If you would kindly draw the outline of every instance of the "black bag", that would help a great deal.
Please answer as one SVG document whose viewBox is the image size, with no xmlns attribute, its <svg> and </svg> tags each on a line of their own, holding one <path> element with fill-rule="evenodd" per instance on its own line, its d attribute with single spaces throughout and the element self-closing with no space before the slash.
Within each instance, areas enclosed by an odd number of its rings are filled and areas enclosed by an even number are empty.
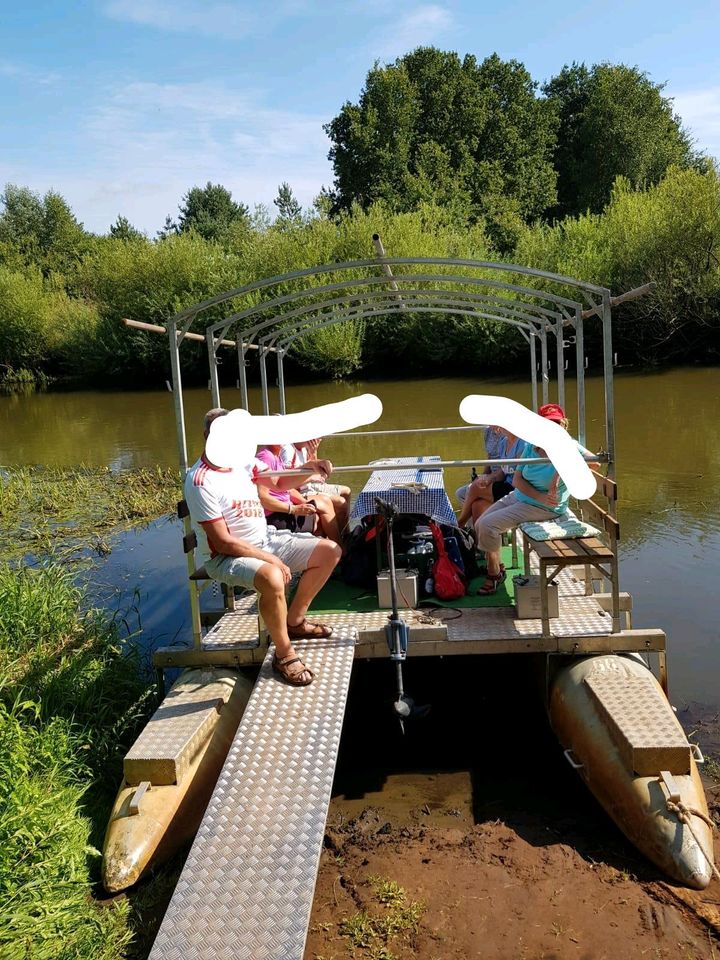
<svg viewBox="0 0 720 960">
<path fill-rule="evenodd" d="M 443 524 L 442 529 L 444 536 L 450 535 L 456 539 L 462 561 L 463 571 L 466 578 L 469 581 L 479 576 L 480 571 L 477 560 L 476 547 L 472 534 L 468 530 Z"/>
<path fill-rule="evenodd" d="M 272 512 L 265 517 L 268 525 L 273 526 L 278 530 L 288 530 L 292 532 L 297 532 L 297 518 L 293 515 L 283 512 Z"/>
<path fill-rule="evenodd" d="M 345 553 L 341 566 L 341 572 L 343 580 L 346 584 L 367 589 L 375 588 L 378 570 L 377 561 L 377 537 L 384 522 L 377 526 L 371 518 L 363 518 L 360 524 L 351 531 L 345 543 Z"/>
</svg>

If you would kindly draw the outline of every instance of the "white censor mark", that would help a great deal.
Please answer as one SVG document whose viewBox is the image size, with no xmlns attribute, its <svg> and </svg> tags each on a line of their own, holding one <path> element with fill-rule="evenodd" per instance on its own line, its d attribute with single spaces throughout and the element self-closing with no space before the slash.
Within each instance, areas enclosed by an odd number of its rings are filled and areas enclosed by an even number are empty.
<svg viewBox="0 0 720 960">
<path fill-rule="evenodd" d="M 225 416 L 219 417 L 212 422 L 206 445 L 207 458 L 215 465 L 222 468 L 242 468 L 252 462 L 257 447 L 264 445 L 280 445 L 308 440 L 350 430 L 356 427 L 373 423 L 379 419 L 383 411 L 382 403 L 376 395 L 364 394 L 346 400 L 287 415 L 256 416 L 243 409 L 233 409 Z"/>
<path fill-rule="evenodd" d="M 459 408 L 461 418 L 471 424 L 492 424 L 505 428 L 514 435 L 544 450 L 572 496 L 580 500 L 589 499 L 596 491 L 596 480 L 579 450 L 577 442 L 558 424 L 540 416 L 512 399 L 489 395 L 468 395 L 462 401 Z"/>
</svg>

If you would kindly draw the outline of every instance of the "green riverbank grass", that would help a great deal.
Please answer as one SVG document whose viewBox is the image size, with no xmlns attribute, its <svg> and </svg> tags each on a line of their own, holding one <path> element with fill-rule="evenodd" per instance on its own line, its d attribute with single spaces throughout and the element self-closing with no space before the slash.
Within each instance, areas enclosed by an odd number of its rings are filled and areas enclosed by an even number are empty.
<svg viewBox="0 0 720 960">
<path fill-rule="evenodd" d="M 118 960 L 126 956 L 132 936 L 130 906 L 123 898 L 103 904 L 93 898 L 99 874 L 99 852 L 109 808 L 121 775 L 121 758 L 153 705 L 135 655 L 122 651 L 117 627 L 102 611 L 86 609 L 86 598 L 67 570 L 57 566 L 33 568 L 0 565 L 0 956 L 5 960 Z"/>
<path fill-rule="evenodd" d="M 38 467 L 24 467 L 0 469 L 0 534 L 2 538 L 1 557 L 7 560 L 17 560 L 29 554 L 46 555 L 72 551 L 94 544 L 102 554 L 101 535 L 117 527 L 151 520 L 174 511 L 180 495 L 180 483 L 178 470 L 160 468 L 118 472 L 107 469 L 81 466 L 69 469 Z"/>
</svg>

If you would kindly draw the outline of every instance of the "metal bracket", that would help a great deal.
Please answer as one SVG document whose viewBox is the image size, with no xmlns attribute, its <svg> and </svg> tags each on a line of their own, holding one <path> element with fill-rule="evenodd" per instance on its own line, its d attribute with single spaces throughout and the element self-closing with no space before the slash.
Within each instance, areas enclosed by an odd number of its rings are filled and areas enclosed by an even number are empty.
<svg viewBox="0 0 720 960">
<path fill-rule="evenodd" d="M 150 781 L 142 781 L 137 787 L 133 795 L 130 800 L 128 811 L 130 815 L 136 815 L 140 813 L 140 804 L 144 795 L 151 787 Z"/>
<path fill-rule="evenodd" d="M 563 340 L 562 343 L 563 348 L 566 348 L 572 345 L 575 345 L 577 341 L 577 337 L 574 335 Z"/>
<path fill-rule="evenodd" d="M 564 756 L 567 761 L 574 770 L 579 770 L 584 768 L 584 764 L 578 762 L 573 753 L 572 748 L 569 748 L 564 751 Z"/>
<path fill-rule="evenodd" d="M 660 776 L 661 781 L 667 792 L 669 800 L 675 803 L 679 802 L 681 799 L 681 792 L 672 774 L 667 771 L 661 771 Z"/>
</svg>

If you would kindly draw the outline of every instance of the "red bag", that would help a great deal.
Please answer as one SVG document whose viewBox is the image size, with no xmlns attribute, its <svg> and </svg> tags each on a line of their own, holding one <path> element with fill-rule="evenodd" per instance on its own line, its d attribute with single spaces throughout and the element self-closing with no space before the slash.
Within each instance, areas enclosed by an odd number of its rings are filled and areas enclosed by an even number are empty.
<svg viewBox="0 0 720 960">
<path fill-rule="evenodd" d="M 434 582 L 434 592 L 439 599 L 447 601 L 458 599 L 464 596 L 466 592 L 465 580 L 460 569 L 450 558 L 447 553 L 442 532 L 436 523 L 431 522 L 430 526 L 434 539 L 437 555 L 431 571 Z"/>
</svg>

